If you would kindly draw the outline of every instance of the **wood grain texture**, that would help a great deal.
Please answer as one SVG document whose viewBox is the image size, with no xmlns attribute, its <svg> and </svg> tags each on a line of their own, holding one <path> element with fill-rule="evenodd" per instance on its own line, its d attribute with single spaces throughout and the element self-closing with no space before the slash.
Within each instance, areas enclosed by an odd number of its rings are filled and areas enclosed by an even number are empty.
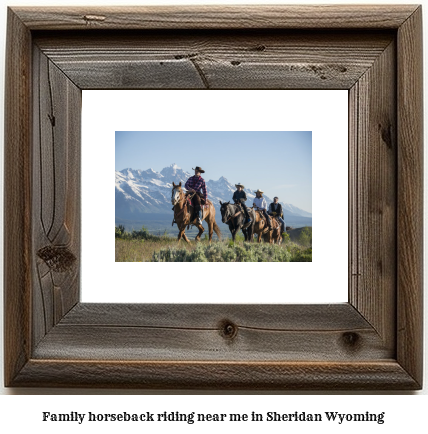
<svg viewBox="0 0 428 434">
<path fill-rule="evenodd" d="M 387 6 L 202 8 L 16 8 L 9 10 L 6 87 L 5 182 L 5 293 L 5 382 L 7 386 L 80 386 L 87 387 L 317 389 L 421 389 L 422 351 L 422 99 L 421 10 L 415 6 Z M 109 305 L 78 304 L 80 243 L 80 93 L 83 88 L 247 88 L 348 88 L 350 113 L 349 206 L 349 303 L 334 305 Z"/>
<path fill-rule="evenodd" d="M 283 5 L 267 6 L 247 5 L 242 6 L 209 5 L 205 6 L 113 7 L 51 7 L 37 9 L 28 7 L 13 7 L 14 11 L 28 28 L 45 30 L 86 29 L 201 29 L 207 28 L 216 29 L 254 29 L 267 28 L 271 29 L 356 28 L 397 29 L 416 9 L 417 5 Z"/>
<path fill-rule="evenodd" d="M 51 360 L 31 360 L 21 371 L 15 380 L 15 386 L 62 387 L 84 387 L 166 389 L 176 388 L 183 389 L 199 389 L 204 388 L 230 390 L 254 389 L 263 390 L 391 390 L 397 389 L 406 390 L 418 389 L 418 385 L 397 362 L 390 361 L 359 363 L 321 363 L 253 362 L 133 362 L 83 361 L 69 360 L 65 361 Z"/>
<path fill-rule="evenodd" d="M 73 309 L 55 329 L 50 332 L 33 353 L 34 358 L 42 359 L 99 360 L 159 360 L 258 361 L 340 361 L 353 362 L 374 359 L 392 359 L 395 353 L 387 348 L 379 335 L 350 304 L 332 305 L 299 305 L 293 306 L 265 305 L 160 305 L 80 304 Z M 233 327 L 233 334 L 226 333 L 226 327 Z"/>
<path fill-rule="evenodd" d="M 304 305 L 296 304 L 286 305 L 256 304 L 252 305 L 202 304 L 116 304 L 93 303 L 78 303 L 61 322 L 63 325 L 114 326 L 126 326 L 166 328 L 184 328 L 217 330 L 220 324 L 227 320 L 239 326 L 244 326 L 256 329 L 283 330 L 329 330 L 348 331 L 352 329 L 363 329 L 367 330 L 372 328 L 353 306 L 347 303 L 339 304 Z"/>
<path fill-rule="evenodd" d="M 351 246 L 351 276 L 350 301 L 377 331 L 384 341 L 385 345 L 393 349 L 395 345 L 396 309 L 395 293 L 396 289 L 396 271 L 397 243 L 396 235 L 397 173 L 397 134 L 395 98 L 396 90 L 395 60 L 396 56 L 395 43 L 391 42 L 374 64 L 358 81 L 350 93 L 350 122 L 353 133 L 350 137 L 350 171 L 351 197 L 350 220 Z"/>
<path fill-rule="evenodd" d="M 5 86 L 5 109 L 4 200 L 4 289 L 4 315 L 5 333 L 4 348 L 5 356 L 4 371 L 5 383 L 9 384 L 25 364 L 30 356 L 31 334 L 30 328 L 31 282 L 31 238 L 30 234 L 31 222 L 31 184 L 30 171 L 31 157 L 29 144 L 31 139 L 31 104 L 30 100 L 31 90 L 31 49 L 30 32 L 12 12 L 8 12 L 7 43 L 9 47 L 13 44 L 15 50 L 6 50 Z"/>
<path fill-rule="evenodd" d="M 80 155 L 81 91 L 43 54 L 34 45 L 33 54 L 33 92 L 34 96 L 33 121 L 33 185 L 33 248 L 36 253 L 33 259 L 34 281 L 33 310 L 44 314 L 33 317 L 33 346 L 37 345 L 40 340 L 79 300 L 80 270 L 78 259 L 80 251 Z"/>
<path fill-rule="evenodd" d="M 400 145 L 398 152 L 398 248 L 397 269 L 398 277 L 397 298 L 399 306 L 397 322 L 397 341 L 398 345 L 397 358 L 405 369 L 421 384 L 422 380 L 423 360 L 422 336 L 423 324 L 423 167 L 423 76 L 422 53 L 422 8 L 420 7 L 400 28 L 398 34 L 398 44 L 399 50 L 397 71 L 398 77 L 397 97 L 398 101 L 398 138 Z"/>
<path fill-rule="evenodd" d="M 372 65 L 394 38 L 394 34 L 390 31 L 371 33 L 367 31 L 361 32 L 321 32 L 261 31 L 250 34 L 235 31 L 149 32 L 135 34 L 123 33 L 119 39 L 117 34 L 106 33 L 101 38 L 91 37 L 84 31 L 79 38 L 64 37 L 55 32 L 47 36 L 42 35 L 35 38 L 35 44 L 81 89 L 97 89 L 101 88 L 120 89 L 332 89 L 349 89 Z"/>
</svg>

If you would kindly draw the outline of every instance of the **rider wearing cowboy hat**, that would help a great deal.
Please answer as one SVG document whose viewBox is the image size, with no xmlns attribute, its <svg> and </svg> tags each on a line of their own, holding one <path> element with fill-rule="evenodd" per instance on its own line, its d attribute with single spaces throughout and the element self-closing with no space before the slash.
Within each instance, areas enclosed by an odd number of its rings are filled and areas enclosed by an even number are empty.
<svg viewBox="0 0 428 434">
<path fill-rule="evenodd" d="M 247 207 L 245 203 L 247 199 L 246 192 L 245 194 L 244 188 L 245 188 L 243 184 L 237 183 L 239 184 L 235 184 L 235 185 L 237 189 L 234 193 L 233 196 L 233 200 L 236 204 L 240 204 L 242 207 L 246 216 L 246 223 L 251 223 L 252 221 L 249 215 Z"/>
<path fill-rule="evenodd" d="M 265 199 L 262 195 L 264 192 L 259 189 L 256 192 L 256 196 L 253 201 L 253 205 L 257 208 L 262 211 L 268 223 L 268 226 L 271 231 L 272 229 L 272 225 L 271 220 L 267 212 L 267 203 Z"/>
<path fill-rule="evenodd" d="M 195 175 L 189 178 L 185 184 L 185 189 L 189 192 L 194 193 L 192 200 L 192 204 L 196 213 L 198 217 L 198 223 L 202 224 L 201 199 L 203 197 L 206 204 L 207 198 L 207 190 L 205 180 L 201 177 L 201 173 L 206 173 L 197 165 L 195 169 L 191 169 L 195 171 Z"/>
<path fill-rule="evenodd" d="M 277 218 L 280 222 L 282 226 L 282 231 L 280 232 L 285 232 L 285 222 L 282 217 L 283 217 L 283 213 L 282 206 L 279 202 L 279 201 L 278 197 L 274 197 L 274 202 L 269 205 L 269 209 L 268 214 L 273 216 Z"/>
</svg>

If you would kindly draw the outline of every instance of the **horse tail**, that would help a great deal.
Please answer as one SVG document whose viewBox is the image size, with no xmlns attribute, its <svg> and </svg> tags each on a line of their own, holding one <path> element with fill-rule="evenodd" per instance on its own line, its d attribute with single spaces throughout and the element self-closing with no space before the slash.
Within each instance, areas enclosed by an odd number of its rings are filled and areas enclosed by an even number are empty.
<svg viewBox="0 0 428 434">
<path fill-rule="evenodd" d="M 220 229 L 215 220 L 214 220 L 213 224 L 213 228 L 219 239 L 220 241 L 221 239 L 221 233 Z"/>
</svg>

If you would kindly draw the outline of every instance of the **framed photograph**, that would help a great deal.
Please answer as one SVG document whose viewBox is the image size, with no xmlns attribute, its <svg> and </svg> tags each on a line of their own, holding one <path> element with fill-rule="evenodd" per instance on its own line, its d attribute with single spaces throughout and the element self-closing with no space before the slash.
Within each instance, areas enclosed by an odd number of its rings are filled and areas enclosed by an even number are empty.
<svg viewBox="0 0 428 434">
<path fill-rule="evenodd" d="M 76 387 L 192 389 L 371 390 L 416 390 L 422 388 L 423 196 L 422 63 L 422 6 L 353 6 L 240 6 L 8 8 L 5 108 L 5 279 L 5 382 L 7 387 Z M 297 90 L 344 90 L 348 92 L 347 199 L 348 249 L 337 254 L 347 257 L 347 301 L 339 303 L 235 303 L 226 298 L 222 303 L 163 302 L 114 303 L 81 301 L 86 279 L 82 273 L 82 258 L 97 254 L 81 244 L 82 150 L 82 90 L 196 91 L 210 94 L 226 90 L 259 92 Z M 327 277 L 339 273 L 333 257 L 327 276 L 314 283 L 321 292 L 335 281 Z M 154 276 L 144 288 L 146 292 L 157 292 Z M 114 264 L 114 260 L 94 272 L 101 275 Z M 197 284 L 203 290 L 203 278 Z"/>
<path fill-rule="evenodd" d="M 224 90 L 213 92 L 202 90 L 86 90 L 82 92 L 82 186 L 82 204 L 81 208 L 82 238 L 81 276 L 84 283 L 80 298 L 81 302 L 136 303 L 218 303 L 239 304 L 338 303 L 347 301 L 348 235 L 348 91 L 341 90 Z M 234 224 L 223 223 L 220 203 L 232 203 L 237 181 L 244 183 L 247 206 L 251 211 L 256 189 L 263 188 L 263 196 L 269 205 L 278 195 L 288 229 L 281 244 L 249 243 L 244 241 L 245 233 L 238 228 L 234 243 L 231 237 Z M 177 206 L 172 209 L 172 184 L 184 186 L 196 165 L 202 165 L 208 198 L 214 205 L 215 219 L 222 235 L 219 241 L 215 232 L 211 243 L 207 240 L 209 232 L 205 221 L 202 242 L 195 243 L 196 229 L 184 227 L 190 242 L 177 243 L 178 227 L 174 217 Z M 114 224 L 116 228 L 114 249 L 111 237 L 93 235 L 111 233 Z M 317 281 L 327 279 L 330 285 L 319 292 Z M 314 214 L 314 226 L 320 228 L 311 240 L 312 210 Z M 331 257 L 335 257 L 336 273 L 330 273 Z M 99 270 L 106 263 L 113 264 L 100 275 Z M 146 291 L 151 280 L 157 291 Z M 220 281 L 206 278 L 213 275 L 220 276 Z M 113 166 L 116 170 L 114 185 L 112 181 Z M 251 262 L 262 262 L 254 269 Z M 197 281 L 205 282 L 202 291 Z M 192 275 L 191 280 L 177 277 Z M 310 263 L 313 245 L 314 263 Z M 255 110 L 256 105 L 263 107 L 263 111 Z M 101 162 L 99 143 L 103 149 Z"/>
</svg>

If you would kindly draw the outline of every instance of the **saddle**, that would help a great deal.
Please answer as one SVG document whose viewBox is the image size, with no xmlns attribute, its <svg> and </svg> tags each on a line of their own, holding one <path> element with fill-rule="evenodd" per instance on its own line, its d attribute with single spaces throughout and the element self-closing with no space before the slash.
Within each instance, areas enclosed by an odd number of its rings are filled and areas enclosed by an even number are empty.
<svg viewBox="0 0 428 434">
<path fill-rule="evenodd" d="M 202 206 L 208 207 L 211 203 L 211 202 L 208 198 L 205 202 L 205 199 L 202 197 L 200 197 L 201 205 Z M 192 200 L 190 199 L 194 196 L 190 193 L 186 193 L 186 199 L 189 205 L 192 205 Z"/>
<path fill-rule="evenodd" d="M 239 215 L 242 211 L 243 214 L 244 211 L 242 206 L 240 202 L 235 202 L 234 204 L 237 208 L 237 210 L 235 214 L 235 216 Z"/>
<path fill-rule="evenodd" d="M 264 221 L 266 226 L 265 227 L 263 231 L 263 233 L 267 233 L 269 231 L 268 222 L 262 210 L 257 210 L 261 219 L 262 220 Z M 273 223 L 272 225 L 272 229 L 274 230 L 278 228 L 281 224 L 277 218 L 278 217 L 274 216 L 270 215 L 271 223 L 275 221 L 277 224 L 277 226 L 276 227 Z"/>
<path fill-rule="evenodd" d="M 202 220 L 203 221 L 205 217 L 205 213 L 204 210 L 208 209 L 212 204 L 212 202 L 208 199 L 206 200 L 200 195 L 201 206 Z M 196 224 L 197 217 L 195 208 L 193 211 L 190 221 L 189 226 L 188 224 L 187 229 L 189 229 L 191 224 Z M 192 202 L 191 198 L 193 197 L 193 193 L 186 193 L 186 198 L 188 206 L 192 206 Z"/>
</svg>

